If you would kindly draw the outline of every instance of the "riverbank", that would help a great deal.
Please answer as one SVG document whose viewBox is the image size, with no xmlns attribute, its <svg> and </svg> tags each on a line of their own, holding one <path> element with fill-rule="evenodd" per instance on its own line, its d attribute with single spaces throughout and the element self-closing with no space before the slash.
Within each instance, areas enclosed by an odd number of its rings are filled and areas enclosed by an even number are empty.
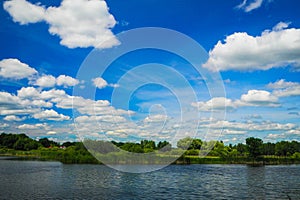
<svg viewBox="0 0 300 200">
<path fill-rule="evenodd" d="M 300 158 L 276 156 L 262 156 L 255 159 L 246 157 L 240 157 L 223 158 L 216 156 L 207 156 L 203 157 L 186 155 L 178 156 L 180 155 L 152 154 L 151 160 L 141 159 L 133 159 L 133 157 L 128 157 L 128 155 L 117 154 L 113 154 L 101 155 L 104 157 L 98 157 L 99 161 L 92 155 L 87 151 L 70 151 L 70 150 L 55 148 L 57 149 L 43 149 L 27 151 L 21 151 L 10 149 L 0 149 L 0 156 L 5 157 L 8 159 L 27 160 L 54 161 L 58 161 L 65 164 L 102 164 L 99 160 L 105 161 L 103 163 L 116 164 L 163 164 L 170 163 L 178 165 L 199 164 L 236 164 L 259 165 L 279 165 L 300 164 Z"/>
</svg>

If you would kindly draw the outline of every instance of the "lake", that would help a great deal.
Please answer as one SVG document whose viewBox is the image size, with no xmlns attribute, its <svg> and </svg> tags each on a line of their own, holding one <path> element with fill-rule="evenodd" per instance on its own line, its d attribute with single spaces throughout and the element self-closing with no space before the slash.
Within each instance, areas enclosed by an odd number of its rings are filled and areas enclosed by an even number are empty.
<svg viewBox="0 0 300 200">
<path fill-rule="evenodd" d="M 125 173 L 114 170 L 103 165 L 67 165 L 56 162 L 6 160 L 0 159 L 0 199 L 290 199 L 300 199 L 300 165 L 286 165 L 253 167 L 245 165 L 171 165 L 158 171 L 148 173 L 136 174 Z"/>
</svg>

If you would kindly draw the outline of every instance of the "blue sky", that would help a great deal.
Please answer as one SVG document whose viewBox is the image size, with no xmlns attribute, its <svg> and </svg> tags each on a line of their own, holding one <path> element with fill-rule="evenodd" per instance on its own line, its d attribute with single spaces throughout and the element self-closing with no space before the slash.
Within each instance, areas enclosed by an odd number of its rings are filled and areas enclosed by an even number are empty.
<svg viewBox="0 0 300 200">
<path fill-rule="evenodd" d="M 252 136 L 259 137 L 265 141 L 300 140 L 300 23 L 298 10 L 300 3 L 296 0 L 287 1 L 281 0 L 187 1 L 179 0 L 165 1 L 151 0 L 147 1 L 56 0 L 8 0 L 3 2 L 0 11 L 0 89 L 0 132 L 26 133 L 34 138 L 46 137 L 59 141 L 78 140 L 84 137 L 124 141 L 137 141 L 141 139 L 168 140 L 174 143 L 180 138 L 187 136 L 222 140 L 228 143 L 244 142 L 245 138 Z M 121 48 L 125 45 L 120 36 L 130 30 L 144 27 L 156 27 L 174 30 L 191 38 L 204 48 L 205 52 L 192 52 L 203 63 L 200 67 L 208 73 L 220 78 L 221 82 L 214 90 L 216 95 L 210 95 L 207 80 L 187 60 L 173 53 L 158 49 L 142 48 L 117 57 L 106 69 L 103 73 L 99 73 L 105 55 Z M 94 56 L 98 54 L 97 60 L 85 76 L 80 71 Z M 179 39 L 174 45 L 178 51 L 189 45 Z M 146 40 L 152 37 L 146 33 L 135 40 Z M 168 43 L 168 39 L 156 38 L 163 44 Z"/>
</svg>

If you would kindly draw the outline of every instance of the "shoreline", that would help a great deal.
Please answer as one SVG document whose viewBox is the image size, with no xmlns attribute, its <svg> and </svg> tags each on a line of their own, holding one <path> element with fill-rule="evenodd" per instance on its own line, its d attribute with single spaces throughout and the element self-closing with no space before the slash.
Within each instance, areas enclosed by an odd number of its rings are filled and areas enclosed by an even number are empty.
<svg viewBox="0 0 300 200">
<path fill-rule="evenodd" d="M 243 165 L 256 166 L 279 165 L 300 165 L 300 160 L 297 160 L 286 157 L 268 158 L 261 158 L 257 160 L 251 160 L 247 158 L 241 159 L 225 159 L 214 157 L 201 157 L 203 158 L 193 156 L 193 157 L 186 156 L 182 156 L 178 158 L 178 159 L 171 163 L 171 165 L 199 165 L 204 164 L 202 165 L 210 164 L 215 165 L 213 164 L 220 165 Z M 6 154 L 0 154 L 0 160 L 9 160 L 32 161 L 48 161 L 59 162 L 63 164 L 95 164 L 102 165 L 104 164 L 94 158 L 96 160 L 90 160 L 86 162 L 76 162 L 76 160 L 73 162 L 64 162 L 60 159 L 53 159 L 41 156 L 31 155 L 29 154 L 25 155 L 5 153 Z M 117 165 L 161 165 L 167 163 L 149 163 L 131 162 L 133 161 L 125 163 L 123 162 L 110 163 L 108 164 Z"/>
</svg>

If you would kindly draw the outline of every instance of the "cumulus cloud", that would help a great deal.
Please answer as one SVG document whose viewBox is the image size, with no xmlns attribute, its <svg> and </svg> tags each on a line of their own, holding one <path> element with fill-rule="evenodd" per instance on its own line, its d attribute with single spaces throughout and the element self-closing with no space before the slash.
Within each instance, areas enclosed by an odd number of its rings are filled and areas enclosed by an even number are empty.
<svg viewBox="0 0 300 200">
<path fill-rule="evenodd" d="M 151 115 L 147 116 L 144 120 L 145 123 L 156 123 L 165 122 L 168 118 L 168 116 L 166 115 L 157 114 L 155 115 Z"/>
<path fill-rule="evenodd" d="M 57 76 L 56 83 L 59 87 L 60 86 L 68 87 L 69 86 L 74 86 L 80 83 L 79 82 L 78 80 L 73 78 L 69 76 L 64 75 L 60 75 L 58 78 Z"/>
<path fill-rule="evenodd" d="M 194 107 L 197 107 L 199 111 L 209 112 L 210 111 L 216 111 L 233 110 L 239 107 L 252 106 L 276 107 L 280 105 L 277 96 L 276 96 L 269 92 L 264 90 L 250 90 L 245 94 L 241 95 L 240 99 L 234 100 L 229 99 L 222 97 L 216 97 L 206 101 L 193 102 L 191 105 Z"/>
<path fill-rule="evenodd" d="M 51 6 L 47 8 L 38 4 L 33 4 L 25 0 L 10 0 L 4 2 L 4 8 L 12 17 L 14 22 L 18 22 L 22 24 L 34 23 L 44 21 L 49 25 L 49 32 L 50 34 L 59 36 L 61 40 L 61 44 L 70 48 L 83 47 L 109 48 L 119 44 L 119 42 L 114 35 L 111 30 L 115 26 L 116 22 L 113 16 L 109 12 L 109 8 L 104 0 L 63 0 L 59 7 Z"/>
<path fill-rule="evenodd" d="M 273 83 L 270 83 L 266 86 L 269 88 L 274 89 L 284 89 L 290 87 L 295 87 L 300 85 L 299 83 L 286 81 L 285 79 L 281 79 Z"/>
<path fill-rule="evenodd" d="M 9 59 L 4 59 L 0 61 L 0 76 L 4 77 L 5 78 L 20 79 L 27 78 L 37 73 L 37 71 L 33 68 L 24 63 L 23 63 L 17 59 L 13 59 L 11 58 Z"/>
<path fill-rule="evenodd" d="M 51 107 L 53 106 L 52 102 L 46 101 L 45 100 L 47 99 L 43 99 L 41 94 L 35 88 L 31 87 L 26 87 L 28 88 L 21 88 L 21 89 L 17 91 L 17 95 L 12 94 L 7 92 L 0 92 L 0 115 L 30 115 L 34 113 L 39 112 L 41 108 L 46 107 Z"/>
<path fill-rule="evenodd" d="M 300 83 L 296 82 L 284 81 L 286 80 L 282 79 L 278 81 L 277 81 L 274 83 L 270 83 L 266 86 L 269 88 L 274 89 L 273 94 L 278 97 L 298 96 L 300 96 Z"/>
<path fill-rule="evenodd" d="M 25 117 L 23 117 L 21 118 L 15 115 L 9 115 L 3 118 L 5 121 L 21 121 L 25 120 Z"/>
<path fill-rule="evenodd" d="M 1 123 L 0 126 L 0 128 L 5 128 L 9 127 L 9 124 L 5 123 Z"/>
<path fill-rule="evenodd" d="M 55 131 L 49 131 L 45 134 L 50 135 L 56 135 L 58 133 Z"/>
<path fill-rule="evenodd" d="M 18 22 L 22 25 L 30 23 L 35 23 L 44 20 L 45 10 L 46 9 L 42 6 L 37 5 L 39 4 L 33 4 L 25 0 L 12 0 L 8 1 L 4 1 L 3 7 L 13 18 L 13 22 Z"/>
<path fill-rule="evenodd" d="M 276 106 L 274 107 L 279 106 L 278 99 L 277 97 L 273 95 L 269 92 L 264 90 L 249 90 L 247 94 L 243 94 L 241 97 L 241 101 L 239 103 L 248 105 L 253 106 L 272 106 L 270 107 Z"/>
<path fill-rule="evenodd" d="M 29 98 L 35 98 L 39 96 L 39 92 L 36 88 L 32 87 L 22 87 L 21 89 L 17 91 L 17 96 L 24 99 Z"/>
<path fill-rule="evenodd" d="M 208 127 L 212 129 L 221 129 L 234 131 L 238 131 L 236 134 L 240 131 L 246 131 L 244 132 L 255 131 L 287 131 L 296 129 L 299 127 L 295 124 L 291 123 L 282 124 L 282 123 L 269 122 L 271 121 L 255 122 L 250 121 L 244 122 L 239 122 L 223 120 L 219 120 L 213 119 L 211 123 L 210 124 L 206 123 L 201 124 L 199 128 Z M 241 135 L 243 133 L 241 132 L 240 132 Z"/>
<path fill-rule="evenodd" d="M 288 26 L 292 23 L 290 22 L 279 22 L 278 24 L 274 26 L 272 30 L 275 31 L 280 31 L 284 29 L 288 28 Z"/>
<path fill-rule="evenodd" d="M 44 75 L 38 78 L 38 79 L 34 81 L 32 79 L 31 83 L 34 85 L 44 88 L 54 87 L 55 85 L 59 86 L 68 87 L 74 86 L 78 84 L 79 84 L 79 80 L 76 79 L 72 77 L 64 75 L 60 75 L 59 77 L 55 78 L 54 76 L 50 75 Z"/>
<path fill-rule="evenodd" d="M 238 32 L 231 35 L 227 36 L 223 44 L 220 40 L 209 53 L 209 59 L 203 66 L 212 71 L 224 71 L 231 70 L 242 71 L 267 70 L 276 67 L 282 67 L 291 65 L 297 68 L 300 66 L 300 29 L 293 28 L 287 29 L 282 29 L 288 26 L 281 22 L 273 28 L 273 31 L 267 30 L 263 32 L 260 36 L 251 36 L 244 32 Z"/>
<path fill-rule="evenodd" d="M 0 115 L 4 115 L 21 114 L 26 114 L 34 112 L 35 110 L 31 108 L 24 109 L 24 106 L 20 98 L 16 96 L 6 92 L 0 92 Z"/>
<path fill-rule="evenodd" d="M 198 102 L 194 102 L 193 101 L 192 106 L 196 107 L 201 111 L 213 111 L 230 110 L 235 109 L 236 107 L 235 103 L 230 99 L 229 99 L 222 97 L 216 97 L 204 102 L 202 101 Z"/>
<path fill-rule="evenodd" d="M 35 124 L 23 124 L 18 126 L 17 128 L 19 129 L 26 130 L 30 129 L 32 130 L 37 129 L 41 129 L 48 130 L 49 129 L 49 125 L 45 123 L 41 124 L 42 123 L 39 123 Z"/>
<path fill-rule="evenodd" d="M 258 8 L 261 7 L 261 6 L 263 2 L 263 0 L 255 0 L 249 3 L 249 1 L 247 0 L 243 0 L 243 2 L 235 7 L 238 9 L 241 9 L 245 11 L 245 12 L 249 12 Z"/>
<path fill-rule="evenodd" d="M 50 75 L 45 75 L 39 78 L 35 81 L 34 85 L 46 88 L 49 87 L 54 87 L 56 83 L 56 78 L 54 76 Z"/>
<path fill-rule="evenodd" d="M 108 85 L 107 81 L 100 77 L 96 78 L 92 80 L 94 85 L 98 88 L 101 89 L 107 87 Z"/>
<path fill-rule="evenodd" d="M 115 88 L 120 86 L 117 84 L 107 83 L 107 81 L 100 77 L 98 77 L 93 79 L 92 78 L 93 85 L 100 89 L 102 89 L 106 87 L 111 87 Z"/>
<path fill-rule="evenodd" d="M 36 119 L 42 120 L 46 120 L 61 121 L 68 120 L 71 118 L 68 116 L 66 116 L 62 114 L 58 114 L 55 110 L 51 109 L 52 110 L 45 110 L 38 113 L 36 113 L 32 116 Z"/>
</svg>

